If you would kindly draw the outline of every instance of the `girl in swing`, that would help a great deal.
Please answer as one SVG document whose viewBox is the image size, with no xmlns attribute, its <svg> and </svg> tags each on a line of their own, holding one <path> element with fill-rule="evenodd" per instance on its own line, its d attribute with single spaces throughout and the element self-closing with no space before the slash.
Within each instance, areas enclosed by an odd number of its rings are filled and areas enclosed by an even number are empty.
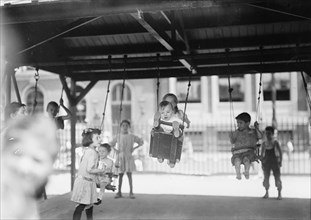
<svg viewBox="0 0 311 220">
<path fill-rule="evenodd" d="M 135 198 L 133 192 L 133 185 L 132 172 L 136 170 L 134 159 L 133 155 L 132 154 L 134 150 L 138 148 L 144 144 L 144 141 L 136 135 L 129 133 L 130 123 L 130 121 L 126 120 L 122 120 L 120 124 L 121 128 L 121 132 L 120 137 L 115 137 L 110 144 L 111 146 L 115 146 L 118 142 L 118 149 L 114 149 L 118 152 L 118 157 L 116 164 L 119 168 L 119 178 L 118 191 L 115 197 L 116 198 L 121 198 L 122 196 L 121 190 L 124 173 L 126 173 L 128 177 L 130 189 L 129 197 L 133 199 Z M 134 144 L 138 144 L 135 146 L 134 148 Z"/>
<path fill-rule="evenodd" d="M 96 204 L 98 202 L 97 197 L 98 199 L 96 184 L 96 177 L 101 174 L 105 174 L 105 170 L 100 169 L 96 168 L 98 163 L 98 154 L 95 148 L 100 145 L 101 139 L 100 135 L 101 131 L 98 129 L 88 128 L 83 131 L 82 136 L 82 145 L 86 148 L 80 162 L 80 164 L 74 184 L 71 200 L 77 204 L 74 211 L 73 216 L 73 220 L 80 220 L 82 213 L 84 209 L 88 220 L 93 220 L 93 204 Z"/>
<path fill-rule="evenodd" d="M 67 120 L 71 118 L 72 114 L 69 109 L 65 107 L 63 103 L 63 99 L 61 97 L 60 101 L 60 105 L 59 106 L 56 102 L 52 101 L 48 103 L 47 108 L 46 110 L 50 118 L 54 120 L 56 124 L 58 130 L 59 129 L 64 129 L 64 120 Z M 66 111 L 66 115 L 61 116 L 57 116 L 57 115 L 59 112 L 60 107 L 61 107 Z"/>
<path fill-rule="evenodd" d="M 254 124 L 254 129 L 249 127 L 251 119 L 251 117 L 248 113 L 244 112 L 235 117 L 237 123 L 238 129 L 235 131 L 230 133 L 229 138 L 230 136 L 230 141 L 234 146 L 232 150 L 233 151 L 233 155 L 231 159 L 232 165 L 235 166 L 236 174 L 236 178 L 241 181 L 241 175 L 240 168 L 241 164 L 244 164 L 245 171 L 244 174 L 246 179 L 249 179 L 249 172 L 251 163 L 255 160 L 256 156 L 255 152 L 256 146 L 257 141 L 263 137 L 262 133 L 259 129 L 259 125 L 257 121 Z"/>
</svg>

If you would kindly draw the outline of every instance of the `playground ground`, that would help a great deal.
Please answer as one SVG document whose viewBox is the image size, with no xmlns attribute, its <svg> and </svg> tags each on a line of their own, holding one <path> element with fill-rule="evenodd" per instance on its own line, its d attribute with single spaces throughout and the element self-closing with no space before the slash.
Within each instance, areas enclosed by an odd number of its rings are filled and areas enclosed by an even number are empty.
<svg viewBox="0 0 311 220">
<path fill-rule="evenodd" d="M 257 175 L 252 175 L 249 180 L 242 179 L 241 181 L 236 180 L 233 175 L 211 176 L 204 176 L 161 174 L 150 174 L 136 173 L 134 176 L 134 190 L 136 198 L 131 200 L 128 196 L 128 184 L 126 176 L 123 182 L 123 192 L 124 198 L 114 199 L 114 192 L 106 192 L 105 199 L 101 205 L 94 208 L 94 220 L 99 219 L 113 219 L 130 220 L 138 219 L 145 220 L 158 219 L 162 220 L 185 219 L 213 219 L 217 220 L 238 219 L 253 220 L 262 219 L 275 219 L 310 220 L 311 205 L 310 202 L 311 195 L 310 188 L 311 185 L 310 176 L 282 176 L 283 186 L 283 200 L 276 200 L 277 191 L 274 185 L 274 178 L 270 179 L 271 187 L 269 199 L 262 199 L 264 192 L 262 185 L 262 177 Z M 75 204 L 70 201 L 70 177 L 68 173 L 51 176 L 47 189 L 48 199 L 39 202 L 41 219 L 49 219 L 53 220 L 60 219 L 71 219 Z M 86 219 L 84 214 L 81 219 Z"/>
</svg>

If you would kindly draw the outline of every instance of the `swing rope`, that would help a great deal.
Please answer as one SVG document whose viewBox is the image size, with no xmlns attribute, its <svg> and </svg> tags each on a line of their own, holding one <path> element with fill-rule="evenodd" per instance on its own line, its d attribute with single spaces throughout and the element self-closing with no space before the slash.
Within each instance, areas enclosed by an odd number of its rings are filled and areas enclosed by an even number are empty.
<svg viewBox="0 0 311 220">
<path fill-rule="evenodd" d="M 309 110 L 311 110 L 311 99 L 308 91 L 306 79 L 305 80 L 304 74 L 302 70 L 300 70 L 301 75 L 304 86 L 304 89 L 306 94 L 306 98 L 309 106 Z M 300 61 L 299 62 L 300 64 Z"/>
<path fill-rule="evenodd" d="M 156 85 L 157 91 L 157 98 L 156 103 L 157 101 L 157 108 L 159 104 L 159 89 L 160 83 L 159 79 L 160 75 L 159 60 L 159 58 L 160 54 L 157 54 L 157 81 Z"/>
<path fill-rule="evenodd" d="M 184 127 L 184 123 L 186 118 L 185 119 L 186 115 L 186 112 L 188 99 L 191 85 L 192 75 L 189 76 L 189 81 L 188 83 L 186 96 L 185 101 L 184 112 L 183 116 L 183 120 L 182 124 Z M 192 67 L 191 68 L 192 70 Z M 182 130 L 183 132 L 183 129 Z"/>
<path fill-rule="evenodd" d="M 121 127 L 120 122 L 121 124 L 122 110 L 123 100 L 125 84 L 125 79 L 127 74 L 126 67 L 126 61 L 127 55 L 124 55 L 124 76 L 121 89 L 120 105 L 119 112 L 119 123 L 117 135 L 118 141 L 118 147 L 119 147 L 121 139 Z M 119 157 L 118 153 L 117 156 L 117 160 L 118 164 L 115 165 L 116 168 L 119 168 L 120 164 Z"/>
<path fill-rule="evenodd" d="M 230 129 L 232 133 L 233 131 L 236 127 L 235 121 L 234 118 L 234 111 L 232 97 L 233 88 L 231 86 L 231 78 L 230 71 L 229 54 L 229 50 L 227 47 L 226 51 L 227 63 L 228 81 L 228 91 L 229 95 L 230 111 L 230 119 L 231 123 L 230 124 Z"/>
<path fill-rule="evenodd" d="M 261 68 L 260 75 L 259 87 L 258 94 L 257 102 L 256 111 L 256 121 L 260 121 L 262 118 L 261 106 L 260 104 L 262 89 L 262 68 Z M 260 49 L 261 53 L 261 57 L 260 66 L 262 67 L 263 66 L 262 55 L 262 49 L 263 49 L 261 45 Z"/>
<path fill-rule="evenodd" d="M 37 104 L 37 92 L 38 88 L 37 90 L 38 85 L 38 81 L 40 77 L 39 72 L 38 73 L 39 69 L 37 67 L 36 70 L 34 77 L 35 81 L 35 85 L 34 90 L 35 88 L 35 94 L 34 98 L 33 107 L 32 114 L 36 113 L 35 112 L 35 111 Z"/>
<path fill-rule="evenodd" d="M 106 109 L 107 105 L 108 97 L 110 90 L 110 84 L 111 80 L 108 81 L 106 96 L 104 106 L 104 110 L 102 114 L 103 115 L 101 124 L 100 128 L 102 132 L 104 129 L 104 122 Z M 109 67 L 109 71 L 110 75 L 112 73 L 111 60 L 111 55 L 108 56 Z"/>
</svg>

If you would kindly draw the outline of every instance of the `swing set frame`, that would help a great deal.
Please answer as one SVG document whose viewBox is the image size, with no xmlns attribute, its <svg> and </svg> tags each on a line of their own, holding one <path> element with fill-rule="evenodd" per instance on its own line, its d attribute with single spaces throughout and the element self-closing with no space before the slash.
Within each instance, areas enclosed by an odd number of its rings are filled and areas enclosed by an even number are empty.
<svg viewBox="0 0 311 220">
<path fill-rule="evenodd" d="M 72 188 L 75 176 L 76 116 L 76 106 L 99 80 L 119 80 L 124 78 L 122 67 L 124 63 L 123 55 L 128 53 L 127 64 L 127 79 L 156 78 L 158 74 L 154 67 L 161 67 L 161 77 L 187 77 L 191 71 L 198 76 L 222 75 L 226 69 L 226 48 L 233 48 L 230 70 L 231 75 L 259 72 L 276 72 L 303 71 L 311 77 L 310 42 L 310 1 L 292 1 L 289 8 L 279 1 L 273 1 L 270 5 L 263 2 L 234 0 L 213 2 L 209 1 L 165 1 L 151 0 L 147 2 L 138 0 L 121 2 L 111 0 L 104 1 L 68 1 L 1 6 L 0 13 L 4 16 L 0 22 L 3 29 L 4 39 L 10 39 L 10 34 L 15 33 L 25 38 L 19 38 L 20 42 L 6 45 L 5 53 L 6 63 L 3 77 L 5 96 L 5 104 L 9 104 L 11 100 L 11 79 L 15 88 L 17 99 L 21 101 L 15 77 L 14 68 L 21 66 L 32 66 L 58 74 L 70 104 L 70 109 L 72 113 L 71 130 L 71 186 Z M 76 83 L 82 81 L 90 81 L 79 95 L 76 94 Z M 262 58 L 258 49 L 260 45 L 267 46 L 263 51 L 265 65 L 261 67 L 258 61 Z M 109 55 L 113 56 L 113 68 L 109 69 Z M 161 54 L 158 63 L 155 63 L 155 54 Z M 300 58 L 299 66 L 292 57 Z M 70 78 L 70 82 L 66 82 L 65 76 Z M 272 26 L 274 31 L 269 31 Z M 193 72 L 190 67 L 195 67 Z"/>
</svg>

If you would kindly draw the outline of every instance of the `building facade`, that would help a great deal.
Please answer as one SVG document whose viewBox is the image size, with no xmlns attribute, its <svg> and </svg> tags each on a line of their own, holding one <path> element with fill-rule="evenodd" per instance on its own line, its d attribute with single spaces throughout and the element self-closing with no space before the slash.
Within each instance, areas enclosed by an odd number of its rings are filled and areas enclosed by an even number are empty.
<svg viewBox="0 0 311 220">
<path fill-rule="evenodd" d="M 290 72 L 286 73 L 280 73 L 249 74 L 237 76 L 214 76 L 192 77 L 188 97 L 186 112 L 191 121 L 191 127 L 185 131 L 193 143 L 194 151 L 201 152 L 228 150 L 228 133 L 235 128 L 235 116 L 242 112 L 248 112 L 252 117 L 252 123 L 257 120 L 262 126 L 271 125 L 274 117 L 278 125 L 280 136 L 285 139 L 301 139 L 302 134 L 306 140 L 302 145 L 309 144 L 308 123 L 309 112 L 303 82 L 299 72 Z M 99 81 L 77 106 L 78 127 L 84 127 L 88 126 L 101 127 L 102 120 L 107 135 L 114 135 L 117 125 L 121 119 L 129 119 L 136 131 L 148 136 L 149 132 L 141 132 L 151 128 L 154 113 L 157 109 L 157 97 L 161 98 L 167 92 L 175 93 L 179 99 L 179 107 L 183 111 L 189 83 L 189 78 L 164 78 L 159 80 L 160 84 L 157 89 L 157 79 L 126 80 L 124 89 L 122 92 L 122 80 L 111 80 L 107 101 L 107 107 L 104 109 L 107 92 L 108 81 Z M 34 75 L 36 71 L 30 67 L 22 67 L 17 70 L 16 75 L 21 96 L 22 102 L 26 104 L 31 112 L 35 96 L 38 104 L 35 111 L 45 112 L 47 104 L 51 101 L 58 102 L 62 94 L 66 106 L 70 106 L 63 90 L 61 83 L 57 75 L 39 70 L 40 77 L 38 81 L 37 93 L 35 95 L 35 82 Z M 89 82 L 77 82 L 78 94 Z M 231 99 L 229 95 L 229 84 L 232 89 Z M 12 101 L 16 100 L 13 89 L 12 91 Z M 120 113 L 120 105 L 122 101 L 122 110 Z M 273 102 L 273 94 L 275 94 L 275 102 Z"/>
</svg>

